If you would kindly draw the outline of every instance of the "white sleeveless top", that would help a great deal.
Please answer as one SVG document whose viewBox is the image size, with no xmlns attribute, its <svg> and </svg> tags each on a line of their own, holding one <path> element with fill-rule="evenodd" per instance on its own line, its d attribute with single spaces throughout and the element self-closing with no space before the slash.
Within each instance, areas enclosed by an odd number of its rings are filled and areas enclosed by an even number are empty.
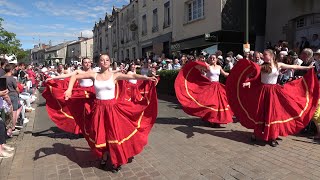
<svg viewBox="0 0 320 180">
<path fill-rule="evenodd" d="M 273 69 L 272 67 L 272 72 L 270 74 L 262 72 L 261 73 L 261 82 L 264 84 L 277 84 L 278 77 L 279 73 L 279 71 L 275 66 Z"/>
<path fill-rule="evenodd" d="M 209 66 L 209 70 L 206 74 L 206 78 L 207 76 L 211 82 L 219 82 L 220 70 L 221 69 L 213 69 L 213 67 Z"/>
<path fill-rule="evenodd" d="M 111 76 L 108 80 L 103 81 L 99 80 L 96 79 L 97 75 L 96 73 L 95 77 L 94 86 L 96 93 L 96 99 L 103 100 L 107 100 L 114 99 L 115 97 L 115 84 L 113 78 L 113 73 Z"/>
<path fill-rule="evenodd" d="M 132 79 L 128 80 L 128 81 L 133 84 L 137 84 L 137 80 L 135 79 Z M 136 74 L 134 73 L 131 71 L 130 71 L 126 74 Z"/>
<path fill-rule="evenodd" d="M 80 86 L 83 87 L 89 87 L 93 86 L 93 81 L 90 79 L 81 79 L 79 82 Z"/>
</svg>

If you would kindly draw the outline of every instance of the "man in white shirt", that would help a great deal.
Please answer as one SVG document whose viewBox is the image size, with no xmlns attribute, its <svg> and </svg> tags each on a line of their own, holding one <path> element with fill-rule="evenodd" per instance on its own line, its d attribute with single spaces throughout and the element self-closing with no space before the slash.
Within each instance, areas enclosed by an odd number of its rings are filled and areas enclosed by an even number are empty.
<svg viewBox="0 0 320 180">
<path fill-rule="evenodd" d="M 261 59 L 260 55 L 260 52 L 256 51 L 255 50 L 253 58 L 254 62 L 258 64 L 259 65 L 261 65 L 265 62 Z"/>
<path fill-rule="evenodd" d="M 173 70 L 177 70 L 181 69 L 181 66 L 179 62 L 179 59 L 175 59 L 174 62 L 173 66 Z"/>
</svg>

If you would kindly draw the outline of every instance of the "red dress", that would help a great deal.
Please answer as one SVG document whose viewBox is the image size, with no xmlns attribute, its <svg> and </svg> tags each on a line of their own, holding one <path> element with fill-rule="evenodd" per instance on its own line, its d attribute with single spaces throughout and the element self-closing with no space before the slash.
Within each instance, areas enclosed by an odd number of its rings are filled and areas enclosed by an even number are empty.
<svg viewBox="0 0 320 180">
<path fill-rule="evenodd" d="M 157 115 L 157 98 L 155 82 L 147 81 L 140 81 L 136 86 L 126 81 L 118 81 L 116 85 L 115 94 L 115 98 L 108 100 L 100 100 L 95 98 L 90 91 L 86 97 L 80 90 L 72 94 L 72 98 L 67 103 L 71 114 L 82 130 L 83 134 L 92 150 L 100 159 L 106 150 L 110 155 L 112 164 L 117 166 L 128 163 L 128 159 L 138 154 L 142 151 L 148 140 L 148 135 L 155 122 Z M 84 106 L 78 106 L 78 104 L 84 104 Z"/>
<path fill-rule="evenodd" d="M 48 114 L 49 118 L 55 123 L 57 127 L 67 132 L 75 134 L 81 134 L 81 129 L 76 122 L 71 114 L 66 102 L 64 99 L 64 93 L 67 89 L 68 88 L 69 78 L 68 79 L 62 80 L 51 80 L 47 82 L 46 83 L 46 88 L 42 94 L 42 95 L 46 100 L 46 107 Z M 89 97 L 89 94 L 94 97 L 94 90 L 93 86 L 91 87 L 80 87 L 77 82 L 73 89 L 73 94 L 81 94 L 85 96 Z M 82 107 L 86 104 L 85 103 L 84 101 L 83 104 L 78 104 L 77 107 Z"/>
<path fill-rule="evenodd" d="M 253 129 L 256 136 L 266 141 L 274 140 L 279 136 L 285 136 L 295 134 L 297 133 L 307 125 L 311 119 L 316 109 L 319 97 L 319 86 L 318 81 L 314 73 L 313 69 L 309 70 L 307 74 L 302 78 L 287 83 L 283 86 L 276 84 L 265 84 L 261 83 L 260 67 L 255 63 L 244 59 L 239 61 L 229 74 L 226 85 L 227 89 L 226 90 L 230 104 L 236 116 L 240 121 L 243 126 L 249 129 Z M 243 87 L 242 84 L 247 81 L 251 82 L 251 88 Z"/>
<path fill-rule="evenodd" d="M 177 98 L 181 104 L 184 110 L 187 114 L 199 117 L 203 119 L 212 123 L 226 124 L 232 122 L 233 113 L 230 108 L 228 102 L 224 85 L 218 82 L 211 82 L 207 77 L 203 76 L 199 70 L 194 67 L 200 65 L 206 67 L 207 65 L 201 62 L 190 62 L 183 67 L 180 71 L 175 81 L 175 89 Z"/>
</svg>

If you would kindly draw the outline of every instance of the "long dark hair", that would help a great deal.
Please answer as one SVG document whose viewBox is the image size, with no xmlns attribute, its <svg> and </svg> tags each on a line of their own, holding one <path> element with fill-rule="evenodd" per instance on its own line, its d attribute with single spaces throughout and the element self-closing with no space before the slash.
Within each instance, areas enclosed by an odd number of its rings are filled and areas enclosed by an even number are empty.
<svg viewBox="0 0 320 180">
<path fill-rule="evenodd" d="M 269 75 L 272 71 L 271 63 L 268 63 L 264 62 L 261 66 L 261 72 L 268 73 Z M 272 60 L 274 63 L 277 68 L 278 66 L 278 64 L 275 58 L 275 56 L 274 51 L 270 49 L 267 49 L 263 52 L 266 52 L 272 56 Z"/>
</svg>

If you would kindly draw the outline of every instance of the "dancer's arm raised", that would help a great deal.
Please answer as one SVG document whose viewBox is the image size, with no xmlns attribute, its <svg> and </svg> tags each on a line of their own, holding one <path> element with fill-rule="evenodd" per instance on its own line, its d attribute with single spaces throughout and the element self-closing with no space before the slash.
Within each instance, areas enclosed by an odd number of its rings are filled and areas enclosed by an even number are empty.
<svg viewBox="0 0 320 180">
<path fill-rule="evenodd" d="M 75 71 L 67 74 L 63 74 L 58 76 L 47 78 L 46 81 L 52 80 L 55 79 L 64 79 L 78 74 L 82 71 L 81 70 L 77 70 Z"/>
<path fill-rule="evenodd" d="M 155 77 L 149 77 L 137 74 L 127 74 L 118 73 L 114 74 L 114 77 L 115 81 L 120 80 L 128 80 L 133 79 L 146 80 L 157 81 L 157 78 Z"/>
<path fill-rule="evenodd" d="M 287 69 L 302 70 L 306 70 L 314 68 L 314 62 L 312 63 L 308 66 L 291 65 L 290 65 L 282 63 L 278 63 L 278 67 L 281 69 Z"/>
</svg>

